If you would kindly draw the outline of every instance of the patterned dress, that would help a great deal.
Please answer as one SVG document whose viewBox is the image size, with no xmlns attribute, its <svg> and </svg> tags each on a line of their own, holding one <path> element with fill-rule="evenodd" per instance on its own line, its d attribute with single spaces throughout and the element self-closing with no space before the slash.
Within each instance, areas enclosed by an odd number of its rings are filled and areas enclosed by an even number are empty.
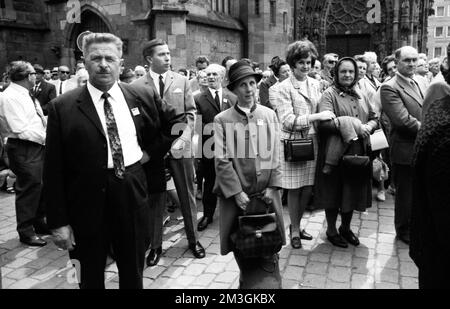
<svg viewBox="0 0 450 309">
<path fill-rule="evenodd" d="M 286 162 L 284 158 L 284 153 L 283 140 L 290 139 L 309 137 L 313 139 L 315 155 L 317 159 L 318 146 L 315 127 L 309 120 L 309 116 L 317 112 L 317 105 L 321 95 L 321 89 L 320 82 L 309 77 L 303 83 L 297 80 L 294 75 L 275 86 L 275 90 L 270 97 L 271 103 L 277 113 L 281 126 L 281 138 L 280 157 L 282 176 L 282 188 L 287 189 L 297 189 L 306 186 L 310 186 L 314 184 L 315 176 L 316 160 L 303 162 Z"/>
</svg>

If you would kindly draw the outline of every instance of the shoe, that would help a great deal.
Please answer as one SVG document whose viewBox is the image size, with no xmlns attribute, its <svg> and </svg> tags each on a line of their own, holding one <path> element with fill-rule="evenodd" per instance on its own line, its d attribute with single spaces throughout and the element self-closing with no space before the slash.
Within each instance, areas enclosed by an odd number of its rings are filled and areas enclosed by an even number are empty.
<svg viewBox="0 0 450 309">
<path fill-rule="evenodd" d="M 383 190 L 381 191 L 379 191 L 376 196 L 376 199 L 381 202 L 385 202 L 386 198 L 385 195 L 385 191 Z"/>
<path fill-rule="evenodd" d="M 410 236 L 407 234 L 403 235 L 397 235 L 397 238 L 403 242 L 408 245 L 410 244 Z"/>
<path fill-rule="evenodd" d="M 327 233 L 327 238 L 334 246 L 344 248 L 348 248 L 348 245 L 346 241 L 338 234 L 331 236 Z"/>
<path fill-rule="evenodd" d="M 7 187 L 6 190 L 7 193 L 10 194 L 15 194 L 15 190 L 14 187 Z"/>
<path fill-rule="evenodd" d="M 189 245 L 189 248 L 192 252 L 195 258 L 196 258 L 200 259 L 205 257 L 205 250 L 198 240 L 195 244 L 193 244 Z"/>
<path fill-rule="evenodd" d="M 39 223 L 35 223 L 34 226 L 35 232 L 36 234 L 45 235 L 52 235 L 52 233 L 45 222 L 41 222 Z"/>
<path fill-rule="evenodd" d="M 34 235 L 29 237 L 21 236 L 19 241 L 29 246 L 43 247 L 44 246 L 48 243 L 47 242 L 36 235 Z"/>
<path fill-rule="evenodd" d="M 334 167 L 332 165 L 326 164 L 325 164 L 322 170 L 323 174 L 330 175 L 332 174 Z"/>
<path fill-rule="evenodd" d="M 290 224 L 289 228 L 290 232 L 290 239 L 291 245 L 294 249 L 298 249 L 302 248 L 301 239 L 301 237 L 295 236 L 297 237 L 292 237 L 292 227 Z"/>
<path fill-rule="evenodd" d="M 359 239 L 357 238 L 351 230 L 346 231 L 344 230 L 340 227 L 339 230 L 339 232 L 342 238 L 344 238 L 346 241 L 354 246 L 358 246 L 360 243 Z"/>
<path fill-rule="evenodd" d="M 312 235 L 311 235 L 308 233 L 303 229 L 300 233 L 300 238 L 306 240 L 311 240 L 313 239 Z"/>
<path fill-rule="evenodd" d="M 156 249 L 151 249 L 149 255 L 147 256 L 146 263 L 149 267 L 157 265 L 160 259 L 162 252 L 162 247 L 160 247 Z"/>
<path fill-rule="evenodd" d="M 387 190 L 387 194 L 388 193 L 392 195 L 395 195 L 396 191 L 395 188 L 390 185 L 389 186 Z"/>
<path fill-rule="evenodd" d="M 196 197 L 197 200 L 202 200 L 202 191 L 201 190 L 197 190 Z"/>
<path fill-rule="evenodd" d="M 206 229 L 209 224 L 212 223 L 212 219 L 209 218 L 205 216 L 203 216 L 199 222 L 197 228 L 198 231 L 202 231 Z"/>
</svg>

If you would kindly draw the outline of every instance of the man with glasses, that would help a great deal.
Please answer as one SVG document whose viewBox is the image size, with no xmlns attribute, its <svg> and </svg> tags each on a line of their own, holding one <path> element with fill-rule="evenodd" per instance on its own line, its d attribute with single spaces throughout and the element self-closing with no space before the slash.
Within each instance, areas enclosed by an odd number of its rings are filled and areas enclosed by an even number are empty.
<svg viewBox="0 0 450 309">
<path fill-rule="evenodd" d="M 58 96 L 72 89 L 69 84 L 68 81 L 70 77 L 70 71 L 68 67 L 66 66 L 61 66 L 58 68 L 59 80 L 55 81 L 55 85 L 57 93 L 57 97 Z"/>
<path fill-rule="evenodd" d="M 337 54 L 333 53 L 329 53 L 324 55 L 323 60 L 323 70 L 321 71 L 321 75 L 322 79 L 327 81 L 330 85 L 333 84 L 333 70 L 337 62 L 339 57 Z"/>
<path fill-rule="evenodd" d="M 11 170 L 17 176 L 16 185 L 16 198 L 15 202 L 17 222 L 17 229 L 21 242 L 30 246 L 45 246 L 47 242 L 36 234 L 48 234 L 43 206 L 41 202 L 42 176 L 44 148 L 46 136 L 46 122 L 40 104 L 29 94 L 36 82 L 36 71 L 30 63 L 22 61 L 15 61 L 10 64 L 9 76 L 11 83 L 0 97 L 0 121 L 1 135 L 8 138 L 6 148 Z"/>
</svg>

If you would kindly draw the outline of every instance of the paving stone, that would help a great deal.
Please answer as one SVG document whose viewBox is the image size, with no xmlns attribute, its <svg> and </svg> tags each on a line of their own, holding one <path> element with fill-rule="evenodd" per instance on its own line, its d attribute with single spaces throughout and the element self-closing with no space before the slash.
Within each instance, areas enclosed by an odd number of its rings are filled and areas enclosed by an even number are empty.
<svg viewBox="0 0 450 309">
<path fill-rule="evenodd" d="M 217 275 L 215 274 L 203 274 L 199 276 L 198 276 L 194 282 L 191 284 L 204 287 L 210 285 L 214 279 Z"/>
<path fill-rule="evenodd" d="M 380 224 L 379 229 L 380 232 L 383 233 L 395 234 L 395 226 L 392 224 Z"/>
<path fill-rule="evenodd" d="M 192 258 L 180 258 L 176 259 L 173 259 L 173 261 L 172 265 L 177 266 L 183 266 L 185 267 L 190 265 L 194 259 Z M 158 265 L 160 265 L 159 262 Z"/>
<path fill-rule="evenodd" d="M 2 287 L 3 289 L 10 288 L 10 286 L 17 282 L 16 280 L 7 278 L 8 277 L 3 277 L 2 279 L 1 277 L 2 283 Z"/>
<path fill-rule="evenodd" d="M 212 263 L 205 269 L 205 273 L 212 273 L 217 274 L 223 272 L 226 266 L 226 264 L 224 263 Z"/>
<path fill-rule="evenodd" d="M 26 258 L 20 257 L 7 264 L 8 267 L 16 269 L 22 267 L 31 262 L 31 260 Z"/>
<path fill-rule="evenodd" d="M 215 282 L 228 283 L 232 283 L 237 279 L 239 278 L 239 272 L 224 272 L 220 274 L 214 279 Z"/>
<path fill-rule="evenodd" d="M 382 243 L 395 244 L 395 235 L 389 234 L 379 233 L 378 236 L 378 242 Z"/>
<path fill-rule="evenodd" d="M 175 284 L 182 285 L 180 286 L 186 287 L 190 285 L 196 278 L 195 276 L 186 275 L 182 275 L 175 279 Z"/>
<path fill-rule="evenodd" d="M 57 268 L 53 266 L 47 266 L 37 271 L 30 276 L 35 279 L 36 279 L 41 281 L 53 276 L 58 272 L 58 268 Z"/>
<path fill-rule="evenodd" d="M 283 277 L 282 284 L 282 289 L 298 289 L 302 288 L 300 284 L 297 280 L 293 280 L 285 279 Z"/>
<path fill-rule="evenodd" d="M 42 281 L 37 284 L 33 286 L 33 289 L 45 289 L 49 290 L 50 289 L 54 289 L 65 282 L 66 282 L 67 279 L 64 277 L 52 277 L 44 281 Z"/>
<path fill-rule="evenodd" d="M 307 256 L 297 255 L 291 255 L 291 256 L 288 261 L 288 265 L 291 266 L 305 266 L 307 262 Z"/>
<path fill-rule="evenodd" d="M 163 254 L 167 257 L 176 258 L 181 258 L 185 252 L 186 250 L 186 248 L 180 248 L 172 247 Z"/>
<path fill-rule="evenodd" d="M 29 289 L 38 284 L 39 282 L 39 280 L 32 278 L 24 278 L 24 279 L 17 281 L 14 283 L 8 286 L 9 289 Z"/>
<path fill-rule="evenodd" d="M 378 268 L 382 268 L 397 269 L 399 264 L 398 261 L 398 257 L 390 255 L 388 255 L 378 254 L 376 260 L 376 265 Z"/>
<path fill-rule="evenodd" d="M 398 285 L 399 281 L 399 273 L 397 270 L 385 268 L 384 269 L 378 268 L 376 268 L 375 277 L 376 282 L 383 282 L 394 283 Z"/>
<path fill-rule="evenodd" d="M 218 244 L 212 244 L 207 248 L 206 249 L 206 254 L 213 254 L 217 255 L 220 254 L 220 245 Z M 190 253 L 190 250 L 189 251 Z"/>
<path fill-rule="evenodd" d="M 373 289 L 374 287 L 374 278 L 371 276 L 360 274 L 353 274 L 351 280 L 351 288 L 354 289 Z"/>
<path fill-rule="evenodd" d="M 295 266 L 287 266 L 284 272 L 283 277 L 284 278 L 292 280 L 296 280 L 299 281 L 301 278 L 303 274 L 304 268 Z"/>
<path fill-rule="evenodd" d="M 322 253 L 318 253 L 312 252 L 309 257 L 310 262 L 311 261 L 315 261 L 319 262 L 328 263 L 330 260 L 330 254 Z"/>
<path fill-rule="evenodd" d="M 363 213 L 361 214 L 361 218 L 364 220 L 374 221 L 378 221 L 378 215 L 377 213 L 373 213 L 367 212 L 369 213 Z"/>
<path fill-rule="evenodd" d="M 229 254 L 225 255 L 219 255 L 215 257 L 214 262 L 221 263 L 227 263 L 233 260 L 234 260 L 234 258 L 233 254 Z"/>
<path fill-rule="evenodd" d="M 9 272 L 8 274 L 4 274 L 2 275 L 9 277 L 7 278 L 13 279 L 17 281 L 25 278 L 28 277 L 36 271 L 36 269 L 30 268 L 21 268 L 17 269 L 13 270 L 15 271 Z M 3 274 L 3 271 L 2 272 Z"/>
<path fill-rule="evenodd" d="M 147 278 L 154 279 L 155 279 L 168 268 L 160 266 L 156 265 L 158 266 L 149 267 L 144 270 L 143 276 Z"/>
<path fill-rule="evenodd" d="M 401 262 L 402 261 L 406 261 L 411 262 L 412 260 L 410 256 L 409 255 L 409 249 L 399 249 L 397 250 L 398 252 L 398 256 Z"/>
<path fill-rule="evenodd" d="M 375 288 L 378 289 L 390 289 L 388 290 L 394 289 L 398 289 L 401 287 L 397 284 L 382 282 L 378 282 L 376 283 L 375 284 Z"/>
<path fill-rule="evenodd" d="M 374 274 L 375 260 L 371 258 L 369 259 L 365 258 L 353 257 L 352 262 L 352 273 L 361 274 L 365 274 L 363 275 L 370 274 Z"/>
<path fill-rule="evenodd" d="M 328 289 L 349 289 L 350 287 L 350 282 L 335 282 L 331 280 L 327 280 L 326 283 L 325 288 Z"/>
<path fill-rule="evenodd" d="M 227 271 L 239 271 L 239 268 L 236 262 L 237 261 L 231 260 L 233 261 L 230 261 L 227 265 L 225 269 Z"/>
<path fill-rule="evenodd" d="M 377 232 L 377 230 L 373 229 L 361 228 L 359 231 L 359 235 L 357 235 L 358 237 L 371 238 L 376 238 Z"/>
<path fill-rule="evenodd" d="M 328 263 L 316 262 L 308 262 L 305 268 L 305 272 L 307 273 L 316 274 L 326 274 L 328 266 Z"/>
<path fill-rule="evenodd" d="M 36 269 L 40 269 L 49 264 L 53 262 L 53 260 L 45 258 L 41 258 L 32 261 L 25 266 Z"/>
<path fill-rule="evenodd" d="M 417 278 L 418 276 L 418 269 L 416 265 L 412 262 L 401 262 L 400 265 L 400 275 L 402 276 L 409 277 L 413 277 Z"/>
<path fill-rule="evenodd" d="M 321 223 L 311 222 L 307 224 L 305 229 L 309 231 L 312 230 L 310 231 L 314 230 L 321 231 L 323 227 L 323 224 Z"/>
<path fill-rule="evenodd" d="M 378 254 L 382 254 L 396 256 L 397 254 L 396 248 L 394 244 L 378 243 L 376 247 L 376 251 Z"/>
<path fill-rule="evenodd" d="M 228 283 L 224 283 L 214 282 L 208 287 L 208 289 L 225 290 L 229 290 L 230 288 L 230 284 Z"/>
<path fill-rule="evenodd" d="M 181 276 L 185 269 L 184 267 L 179 267 L 173 266 L 168 268 L 167 268 L 165 272 L 161 275 L 164 277 L 168 277 L 174 279 L 179 277 L 180 276 Z M 151 277 L 149 278 L 155 278 L 153 277 L 149 276 Z"/>
<path fill-rule="evenodd" d="M 328 278 L 335 282 L 349 282 L 350 280 L 351 273 L 351 269 L 350 267 L 346 267 L 334 266 L 333 265 L 329 267 L 328 272 Z"/>
<path fill-rule="evenodd" d="M 191 264 L 193 265 L 188 265 L 184 271 L 183 275 L 199 276 L 207 267 L 206 265 L 198 264 Z"/>
<path fill-rule="evenodd" d="M 376 247 L 376 241 L 377 240 L 368 238 L 361 237 L 359 238 L 360 242 L 360 246 L 362 246 L 366 247 L 370 249 L 375 249 Z"/>
<path fill-rule="evenodd" d="M 361 227 L 364 228 L 370 229 L 374 229 L 378 228 L 378 222 L 374 221 L 370 221 L 364 220 L 363 222 L 362 220 L 362 224 Z"/>
<path fill-rule="evenodd" d="M 394 210 L 388 209 L 380 209 L 379 211 L 379 215 L 381 216 L 390 217 L 394 217 L 395 213 Z"/>
<path fill-rule="evenodd" d="M 353 255 L 349 252 L 339 251 L 334 251 L 331 256 L 331 263 L 332 265 L 343 266 L 351 266 L 352 256 Z"/>
<path fill-rule="evenodd" d="M 302 285 L 303 286 L 311 287 L 316 288 L 322 289 L 325 288 L 326 280 L 326 276 L 322 275 L 312 274 L 306 274 L 303 280 Z"/>
<path fill-rule="evenodd" d="M 401 277 L 401 287 L 404 289 L 418 289 L 418 280 L 417 278 L 407 277 Z"/>
</svg>

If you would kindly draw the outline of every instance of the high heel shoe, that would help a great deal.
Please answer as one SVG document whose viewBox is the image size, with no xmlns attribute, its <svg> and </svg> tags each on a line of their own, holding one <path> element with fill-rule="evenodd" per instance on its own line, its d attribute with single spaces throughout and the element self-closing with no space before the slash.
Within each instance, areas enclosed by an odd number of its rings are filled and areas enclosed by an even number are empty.
<svg viewBox="0 0 450 309">
<path fill-rule="evenodd" d="M 299 236 L 293 237 L 292 234 L 292 225 L 289 226 L 290 234 L 290 239 L 291 245 L 294 249 L 298 249 L 302 248 L 301 239 Z"/>
</svg>

